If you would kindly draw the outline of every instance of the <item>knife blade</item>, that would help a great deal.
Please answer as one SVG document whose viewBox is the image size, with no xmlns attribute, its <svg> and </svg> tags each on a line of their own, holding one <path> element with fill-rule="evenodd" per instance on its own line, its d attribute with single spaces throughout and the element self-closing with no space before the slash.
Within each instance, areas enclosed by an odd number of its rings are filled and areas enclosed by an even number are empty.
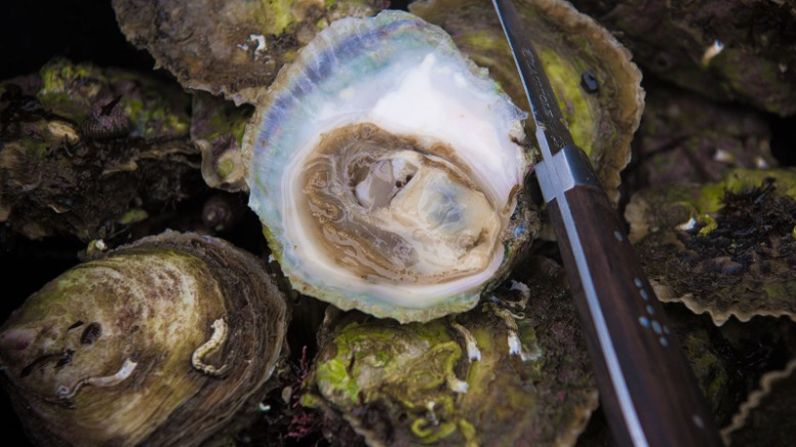
<svg viewBox="0 0 796 447">
<path fill-rule="evenodd" d="M 621 446 L 720 446 L 721 441 L 712 417 L 663 310 L 642 270 L 620 220 L 603 190 L 586 154 L 574 144 L 540 60 L 523 30 L 517 11 L 510 0 L 492 0 L 507 39 L 525 89 L 535 127 L 535 137 L 543 159 L 534 168 L 555 232 L 577 309 L 585 330 L 603 406 L 615 441 Z"/>
</svg>

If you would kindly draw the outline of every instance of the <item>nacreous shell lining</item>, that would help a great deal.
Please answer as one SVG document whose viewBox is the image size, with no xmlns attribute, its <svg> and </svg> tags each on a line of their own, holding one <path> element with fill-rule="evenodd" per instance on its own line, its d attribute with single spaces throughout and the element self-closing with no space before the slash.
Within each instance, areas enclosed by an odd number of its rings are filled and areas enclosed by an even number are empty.
<svg viewBox="0 0 796 447">
<path fill-rule="evenodd" d="M 324 247 L 327 255 L 364 279 L 423 284 L 443 282 L 486 269 L 493 254 L 501 228 L 501 214 L 471 177 L 471 172 L 456 160 L 454 149 L 438 143 L 426 149 L 416 139 L 393 135 L 372 124 L 355 124 L 336 129 L 325 135 L 305 163 L 302 180 L 305 197 L 302 226 L 313 229 L 312 233 L 318 244 Z"/>
<path fill-rule="evenodd" d="M 422 321 L 474 307 L 482 290 L 510 256 L 506 248 L 510 221 L 530 160 L 518 141 L 524 138 L 521 121 L 525 116 L 485 73 L 463 58 L 444 31 L 402 11 L 387 11 L 369 19 L 345 19 L 334 22 L 301 51 L 270 88 L 267 101 L 258 107 L 243 144 L 248 164 L 249 205 L 261 218 L 272 252 L 296 290 L 339 306 L 406 321 Z"/>
</svg>

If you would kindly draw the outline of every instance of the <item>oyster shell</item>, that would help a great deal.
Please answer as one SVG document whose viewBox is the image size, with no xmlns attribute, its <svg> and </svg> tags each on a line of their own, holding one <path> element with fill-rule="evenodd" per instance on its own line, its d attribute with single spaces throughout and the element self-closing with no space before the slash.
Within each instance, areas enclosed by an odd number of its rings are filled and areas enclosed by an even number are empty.
<svg viewBox="0 0 796 447">
<path fill-rule="evenodd" d="M 310 381 L 312 389 L 303 399 L 304 404 L 320 408 L 341 424 L 349 425 L 371 445 L 546 445 L 572 446 L 599 402 L 590 364 L 574 308 L 563 284 L 563 270 L 552 261 L 534 257 L 522 270 L 534 273 L 497 289 L 496 298 L 516 304 L 516 320 L 508 310 L 494 307 L 491 303 L 452 318 L 404 325 L 351 313 L 331 323 L 321 335 L 321 346 Z"/>
<path fill-rule="evenodd" d="M 149 213 L 202 192 L 207 189 L 197 171 L 201 155 L 192 145 L 188 136 L 190 98 L 177 86 L 127 71 L 100 68 L 90 64 L 77 64 L 64 60 L 54 60 L 42 67 L 39 73 L 3 82 L 0 88 L 0 222 L 8 221 L 14 230 L 32 239 L 58 234 L 71 234 L 85 241 L 110 236 L 129 223 L 146 218 Z"/>
<path fill-rule="evenodd" d="M 640 85 L 641 73 L 631 61 L 629 52 L 605 29 L 589 17 L 578 12 L 570 3 L 560 0 L 519 0 L 514 2 L 543 64 L 557 98 L 564 117 L 576 143 L 588 153 L 604 187 L 612 199 L 617 200 L 620 181 L 620 173 L 630 160 L 630 145 L 633 135 L 639 124 L 644 105 L 644 92 Z M 491 2 L 487 0 L 429 0 L 413 2 L 409 7 L 412 12 L 448 31 L 460 49 L 479 66 L 486 67 L 516 104 L 528 111 L 527 101 L 509 48 Z M 533 127 L 530 119 L 526 124 Z"/>
<path fill-rule="evenodd" d="M 770 143 L 772 136 L 771 126 L 766 116 L 759 111 L 743 106 L 713 103 L 696 94 L 674 87 L 662 84 L 653 84 L 651 80 L 647 85 L 646 104 L 643 121 L 636 135 L 634 160 L 625 172 L 626 187 L 631 190 L 637 191 L 654 185 L 657 189 L 662 186 L 690 182 L 700 183 L 720 181 L 724 175 L 735 168 L 760 169 L 776 167 L 778 163 L 771 153 Z"/>
<path fill-rule="evenodd" d="M 796 322 L 796 281 L 793 274 L 796 219 L 796 174 L 793 169 L 765 170 L 749 170 L 739 169 L 728 172 L 723 181 L 701 185 L 683 185 L 639 192 L 632 199 L 624 214 L 631 225 L 630 239 L 638 242 L 640 257 L 651 279 L 657 282 L 657 295 L 663 301 L 680 301 L 696 313 L 708 313 L 718 326 L 733 316 L 745 322 L 756 315 L 785 316 Z"/>
<path fill-rule="evenodd" d="M 737 445 L 754 447 L 789 445 L 796 436 L 796 425 L 791 414 L 796 403 L 796 359 L 792 359 L 783 370 L 769 372 L 761 380 L 758 389 L 750 395 L 740 408 L 738 413 L 734 416 L 731 424 L 722 429 L 721 433 L 726 446 Z"/>
<path fill-rule="evenodd" d="M 310 41 L 316 33 L 338 18 L 350 16 L 369 16 L 387 6 L 385 0 L 338 0 L 322 2 L 315 0 L 265 0 L 261 1 L 231 0 L 114 0 L 112 4 L 120 27 L 128 40 L 138 47 L 148 50 L 154 57 L 158 65 L 170 71 L 184 87 L 223 95 L 239 104 L 243 102 L 255 103 L 257 98 L 273 80 L 282 66 L 292 61 L 298 49 Z"/>
<path fill-rule="evenodd" d="M 244 150 L 249 169 L 250 206 L 264 223 L 271 250 L 296 289 L 345 309 L 356 308 L 377 316 L 405 321 L 422 321 L 473 307 L 485 286 L 506 270 L 519 247 L 529 238 L 537 223 L 519 196 L 531 159 L 519 142 L 524 137 L 521 122 L 525 117 L 484 73 L 463 57 L 445 32 L 403 11 L 386 11 L 371 19 L 341 19 L 322 31 L 278 77 L 270 89 L 267 103 L 259 105 L 245 137 Z"/>
<path fill-rule="evenodd" d="M 286 303 L 259 260 L 218 239 L 200 235 L 171 233 L 145 238 L 66 271 L 32 296 L 5 322 L 0 333 L 0 356 L 5 372 L 3 381 L 30 436 L 43 445 L 197 445 L 221 433 L 233 420 L 239 424 L 243 415 L 253 410 L 262 398 L 284 342 L 288 318 Z"/>
<path fill-rule="evenodd" d="M 617 34 L 618 38 L 632 50 L 637 60 L 649 73 L 722 103 L 733 101 L 743 102 L 782 116 L 793 115 L 796 111 L 796 42 L 793 37 L 796 33 L 796 4 L 791 0 L 778 0 L 766 2 L 749 2 L 745 0 L 705 0 L 700 2 L 639 0 L 573 0 L 574 5 L 595 18 Z"/>
</svg>

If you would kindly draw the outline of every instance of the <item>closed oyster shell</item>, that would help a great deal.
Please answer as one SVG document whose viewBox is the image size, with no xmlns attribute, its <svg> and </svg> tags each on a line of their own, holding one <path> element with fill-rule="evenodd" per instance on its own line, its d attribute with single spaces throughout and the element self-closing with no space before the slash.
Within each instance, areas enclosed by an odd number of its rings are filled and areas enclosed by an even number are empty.
<svg viewBox="0 0 796 447">
<path fill-rule="evenodd" d="M 42 445 L 197 445 L 224 432 L 231 422 L 241 423 L 243 415 L 255 409 L 282 350 L 288 319 L 285 300 L 257 259 L 218 239 L 200 235 L 166 232 L 117 249 L 67 271 L 30 297 L 4 324 L 0 333 L 0 353 L 5 373 L 3 382 L 30 436 Z"/>
<path fill-rule="evenodd" d="M 796 3 L 791 0 L 779 0 L 764 2 L 749 2 L 744 0 L 663 1 L 651 0 L 573 0 L 574 5 L 598 20 L 605 26 L 616 33 L 618 37 L 634 54 L 638 63 L 655 76 L 720 102 L 737 101 L 783 116 L 793 115 L 796 110 L 796 15 Z"/>
<path fill-rule="evenodd" d="M 538 53 L 558 100 L 559 106 L 576 143 L 587 152 L 604 187 L 613 200 L 617 200 L 621 171 L 628 164 L 631 155 L 630 146 L 633 135 L 639 124 L 644 104 L 644 92 L 640 85 L 641 73 L 631 61 L 631 54 L 610 33 L 591 18 L 578 12 L 570 3 L 560 0 L 518 0 L 515 4 L 529 37 Z M 526 97 L 511 53 L 490 0 L 429 0 L 415 2 L 410 5 L 410 10 L 421 17 L 440 26 L 448 32 L 461 50 L 480 66 L 487 68 L 515 103 L 528 110 Z M 526 126 L 534 126 L 529 119 Z"/>
<path fill-rule="evenodd" d="M 282 66 L 292 61 L 298 49 L 310 41 L 316 33 L 338 18 L 350 16 L 369 16 L 387 6 L 387 2 L 382 0 L 340 0 L 323 2 L 312 0 L 270 0 L 258 1 L 236 0 L 114 0 L 112 4 L 122 31 L 133 44 L 150 52 L 158 64 L 171 72 L 184 87 L 221 94 L 239 104 L 243 102 L 254 103 L 258 95 L 271 83 Z"/>
<path fill-rule="evenodd" d="M 201 155 L 192 145 L 188 134 L 190 98 L 178 86 L 128 71 L 102 68 L 93 65 L 58 59 L 47 64 L 36 74 L 6 81 L 0 85 L 0 220 L 28 238 L 37 239 L 56 234 L 69 234 L 85 241 L 111 236 L 128 224 L 147 218 L 147 214 L 203 192 L 206 188 L 198 172 Z"/>
<path fill-rule="evenodd" d="M 642 262 L 651 279 L 657 283 L 657 295 L 663 301 L 682 302 L 695 313 L 709 313 L 715 324 L 721 325 L 732 316 L 746 322 L 755 315 L 786 316 L 796 322 L 796 280 L 793 274 L 796 249 L 796 172 L 792 169 L 766 170 L 749 170 L 739 169 L 728 172 L 723 181 L 701 185 L 682 185 L 642 191 L 634 195 L 624 214 L 630 225 L 630 237 L 637 245 Z"/>
<path fill-rule="evenodd" d="M 311 393 L 303 397 L 304 404 L 320 408 L 339 423 L 349 425 L 371 445 L 474 445 L 505 446 L 516 445 L 573 446 L 598 403 L 591 367 L 574 307 L 563 285 L 563 270 L 551 260 L 534 257 L 523 269 L 532 275 L 519 275 L 496 292 L 496 298 L 514 304 L 516 314 L 489 304 L 452 318 L 402 325 L 389 321 L 369 319 L 359 314 L 348 314 L 330 323 L 320 338 L 320 349 L 311 378 Z"/>
</svg>

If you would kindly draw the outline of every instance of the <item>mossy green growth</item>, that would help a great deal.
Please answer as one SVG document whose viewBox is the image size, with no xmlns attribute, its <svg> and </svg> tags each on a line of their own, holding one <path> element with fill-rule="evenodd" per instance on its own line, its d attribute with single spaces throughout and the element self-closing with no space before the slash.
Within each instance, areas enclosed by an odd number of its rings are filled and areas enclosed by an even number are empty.
<svg viewBox="0 0 796 447">
<path fill-rule="evenodd" d="M 100 69 L 90 64 L 74 64 L 64 59 L 55 59 L 42 67 L 39 73 L 42 81 L 42 85 L 36 96 L 42 104 L 58 115 L 78 121 L 84 119 L 91 111 L 90 106 L 93 98 L 99 93 L 107 79 Z"/>
<path fill-rule="evenodd" d="M 262 29 L 265 34 L 282 35 L 293 23 L 297 21 L 294 11 L 299 9 L 300 5 L 296 5 L 306 0 L 259 0 L 259 7 L 256 13 L 257 20 Z"/>
<path fill-rule="evenodd" d="M 584 71 L 555 51 L 550 49 L 543 49 L 538 53 L 545 69 L 546 74 L 557 97 L 558 104 L 567 123 L 574 142 L 588 154 L 591 155 L 593 151 L 593 144 L 598 137 L 595 125 L 597 120 L 594 114 L 594 107 L 587 101 L 586 94 L 581 86 L 581 73 Z"/>
<path fill-rule="evenodd" d="M 317 389 L 317 396 L 371 439 L 382 439 L 379 431 L 387 427 L 391 442 L 402 445 L 512 445 L 526 437 L 553 443 L 549 437 L 573 422 L 573 414 L 578 414 L 578 405 L 597 405 L 590 378 L 581 368 L 572 368 L 570 354 L 555 353 L 548 359 L 546 350 L 555 351 L 555 340 L 560 334 L 544 334 L 545 348 L 536 329 L 539 320 L 523 318 L 517 320 L 518 336 L 526 357 L 511 353 L 508 342 L 510 326 L 487 305 L 457 317 L 458 330 L 449 319 L 403 325 L 394 321 L 352 316 L 343 319 L 322 345 L 311 381 Z M 461 328 L 470 333 L 480 353 L 480 360 L 468 360 Z M 368 420 L 382 420 L 376 429 L 367 428 Z M 555 329 L 567 333 L 566 324 L 561 324 Z"/>
<path fill-rule="evenodd" d="M 723 205 L 723 198 L 727 191 L 736 193 L 758 187 L 768 178 L 774 178 L 777 190 L 781 193 L 796 199 L 796 176 L 793 170 L 785 169 L 760 170 L 752 169 L 737 169 L 728 173 L 721 181 L 704 185 L 692 202 L 696 208 L 697 212 L 701 214 L 716 213 Z"/>
</svg>

